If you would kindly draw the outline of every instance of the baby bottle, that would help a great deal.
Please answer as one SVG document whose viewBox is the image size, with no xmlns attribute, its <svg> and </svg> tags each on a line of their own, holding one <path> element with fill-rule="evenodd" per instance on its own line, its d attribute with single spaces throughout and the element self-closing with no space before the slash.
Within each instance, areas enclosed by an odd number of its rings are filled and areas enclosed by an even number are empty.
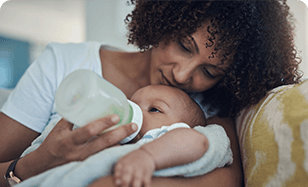
<svg viewBox="0 0 308 187">
<path fill-rule="evenodd" d="M 81 127 L 91 122 L 110 114 L 117 114 L 120 118 L 120 122 L 117 124 L 104 131 L 105 132 L 112 130 L 122 125 L 132 122 L 136 123 L 138 125 L 138 129 L 135 133 L 121 141 L 120 143 L 126 143 L 133 139 L 141 129 L 143 117 L 142 112 L 139 106 L 126 98 L 125 94 L 119 89 L 92 71 L 84 69 L 80 69 L 73 72 L 63 79 L 63 80 L 59 86 L 55 96 L 55 104 L 57 112 L 64 118 L 78 127 Z"/>
</svg>

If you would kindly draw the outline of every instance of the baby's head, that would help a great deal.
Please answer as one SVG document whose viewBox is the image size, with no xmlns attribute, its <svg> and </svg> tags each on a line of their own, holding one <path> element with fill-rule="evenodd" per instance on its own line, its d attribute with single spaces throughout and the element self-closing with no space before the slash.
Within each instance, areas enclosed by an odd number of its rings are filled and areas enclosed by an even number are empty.
<svg viewBox="0 0 308 187">
<path fill-rule="evenodd" d="M 168 86 L 160 85 L 150 85 L 137 90 L 131 98 L 132 101 L 139 105 L 143 113 L 143 124 L 141 129 L 139 133 L 140 138 L 148 131 L 155 128 L 159 128 L 163 126 L 169 126 L 175 123 L 179 122 L 183 122 L 187 124 L 191 127 L 199 125 L 206 125 L 206 120 L 203 111 L 198 104 L 183 91 L 177 88 Z"/>
</svg>

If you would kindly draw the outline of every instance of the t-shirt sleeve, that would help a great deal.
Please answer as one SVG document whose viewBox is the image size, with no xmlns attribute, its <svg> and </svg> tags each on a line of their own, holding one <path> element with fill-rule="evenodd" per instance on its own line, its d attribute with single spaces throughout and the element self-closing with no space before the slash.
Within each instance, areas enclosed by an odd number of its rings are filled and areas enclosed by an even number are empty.
<svg viewBox="0 0 308 187">
<path fill-rule="evenodd" d="M 14 90 L 10 95 L 7 101 L 1 110 L 5 114 L 15 120 L 29 128 L 35 131 L 40 133 L 42 132 L 50 117 L 53 108 L 55 92 L 58 84 L 57 80 L 60 67 L 58 67 L 57 61 L 54 49 L 52 45 L 48 45 L 43 53 L 39 56 L 37 60 L 33 62 L 24 74 L 18 83 Z"/>
</svg>

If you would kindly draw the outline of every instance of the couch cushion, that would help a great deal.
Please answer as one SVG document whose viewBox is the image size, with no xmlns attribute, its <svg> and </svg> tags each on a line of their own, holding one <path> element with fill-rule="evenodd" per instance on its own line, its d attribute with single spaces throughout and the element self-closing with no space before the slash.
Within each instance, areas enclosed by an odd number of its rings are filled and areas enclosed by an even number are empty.
<svg viewBox="0 0 308 187">
<path fill-rule="evenodd" d="M 308 182 L 308 79 L 299 84 L 278 87 L 270 91 L 265 98 L 260 101 L 257 105 L 244 109 L 236 120 L 237 132 L 238 133 L 245 178 L 245 186 L 307 186 Z"/>
</svg>

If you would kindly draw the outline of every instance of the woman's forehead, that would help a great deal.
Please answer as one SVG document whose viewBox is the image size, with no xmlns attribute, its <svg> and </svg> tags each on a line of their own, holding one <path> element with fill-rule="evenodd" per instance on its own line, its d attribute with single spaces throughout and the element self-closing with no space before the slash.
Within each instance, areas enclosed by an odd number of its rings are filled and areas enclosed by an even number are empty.
<svg viewBox="0 0 308 187">
<path fill-rule="evenodd" d="M 232 62 L 232 58 L 234 54 L 234 53 L 229 54 L 225 54 L 225 52 L 223 48 L 218 48 L 218 38 L 212 36 L 210 32 L 209 34 L 208 27 L 210 26 L 210 22 L 205 22 L 202 27 L 198 28 L 196 32 L 189 36 L 195 44 L 198 49 L 199 47 L 199 51 L 207 53 L 206 54 L 205 60 L 209 60 L 210 62 L 214 62 L 212 65 L 216 66 L 218 69 L 224 71 L 224 73 L 226 73 L 229 67 Z"/>
</svg>

